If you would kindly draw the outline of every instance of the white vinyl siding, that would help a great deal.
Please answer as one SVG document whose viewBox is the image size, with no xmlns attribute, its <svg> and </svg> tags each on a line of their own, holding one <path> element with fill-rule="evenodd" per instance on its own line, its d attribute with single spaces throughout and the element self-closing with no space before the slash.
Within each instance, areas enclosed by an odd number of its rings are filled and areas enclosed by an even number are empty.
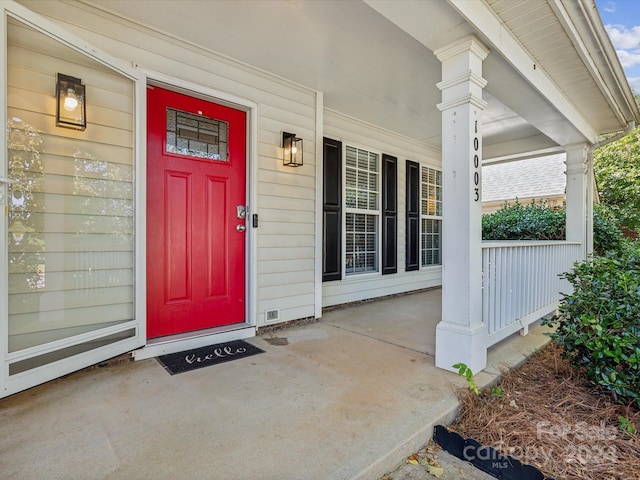
<svg viewBox="0 0 640 480">
<path fill-rule="evenodd" d="M 421 165 L 421 230 L 420 234 L 421 252 L 421 266 L 424 267 L 432 266 L 441 264 L 441 233 L 442 211 L 442 173 L 435 169 Z"/>
<path fill-rule="evenodd" d="M 345 233 L 346 237 L 345 254 L 345 271 L 346 275 L 377 272 L 379 263 L 378 233 L 380 212 L 379 208 L 380 190 L 379 171 L 380 155 L 372 152 L 347 145 L 345 151 Z"/>
<path fill-rule="evenodd" d="M 264 324 L 264 310 L 279 309 L 281 322 L 315 315 L 315 283 L 313 274 L 315 253 L 316 163 L 316 103 L 314 91 L 225 57 L 122 19 L 88 5 L 63 11 L 56 2 L 27 2 L 27 6 L 52 19 L 73 33 L 117 57 L 150 70 L 257 104 L 257 131 L 248 134 L 257 136 L 256 150 L 250 152 L 247 159 L 250 182 L 255 186 L 248 198 L 249 216 L 259 214 L 259 228 L 247 228 L 254 255 L 250 259 L 250 274 L 255 280 L 255 290 L 250 289 L 248 294 L 255 295 L 255 317 L 249 319 L 250 323 Z M 283 167 L 281 143 L 283 131 L 292 132 L 304 140 L 304 166 L 297 168 Z"/>
</svg>

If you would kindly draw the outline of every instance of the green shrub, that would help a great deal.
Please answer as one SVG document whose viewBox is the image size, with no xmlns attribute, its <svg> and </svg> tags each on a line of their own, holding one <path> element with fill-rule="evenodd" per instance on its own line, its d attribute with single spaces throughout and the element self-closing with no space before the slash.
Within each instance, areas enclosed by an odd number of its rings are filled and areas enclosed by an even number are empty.
<svg viewBox="0 0 640 480">
<path fill-rule="evenodd" d="M 506 204 L 494 213 L 482 215 L 482 232 L 483 240 L 564 240 L 566 235 L 565 209 L 554 211 L 552 208 L 541 202 L 523 205 L 516 201 L 516 204 Z M 607 252 L 620 250 L 624 239 L 615 217 L 607 206 L 595 204 L 594 209 L 594 254 L 603 255 Z"/>
<path fill-rule="evenodd" d="M 604 255 L 608 252 L 618 252 L 622 247 L 624 238 L 615 215 L 611 212 L 609 207 L 601 204 L 595 204 L 594 209 L 593 229 L 594 235 L 594 255 Z"/>
<path fill-rule="evenodd" d="M 593 159 L 600 199 L 604 203 L 610 207 L 619 224 L 632 231 L 640 230 L 640 161 L 640 129 L 636 129 L 628 135 L 595 151 Z"/>
<path fill-rule="evenodd" d="M 513 205 L 506 204 L 494 213 L 482 215 L 482 235 L 484 240 L 565 240 L 565 215 L 563 210 L 555 211 L 544 203 L 540 202 L 523 205 L 517 201 Z"/>
<path fill-rule="evenodd" d="M 563 275 L 575 289 L 571 295 L 564 294 L 559 306 L 559 315 L 544 323 L 555 326 L 556 330 L 549 335 L 563 348 L 563 356 L 569 360 L 573 366 L 583 369 L 590 380 L 610 391 L 616 400 L 622 403 L 634 402 L 640 407 L 640 243 L 624 242 L 618 252 L 610 252 L 605 256 L 596 256 L 588 261 L 576 264 L 572 271 Z"/>
</svg>

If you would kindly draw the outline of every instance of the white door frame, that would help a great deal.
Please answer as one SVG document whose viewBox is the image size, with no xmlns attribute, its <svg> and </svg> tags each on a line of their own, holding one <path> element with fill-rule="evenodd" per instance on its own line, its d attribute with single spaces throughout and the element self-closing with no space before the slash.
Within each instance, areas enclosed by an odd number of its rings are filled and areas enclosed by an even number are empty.
<svg viewBox="0 0 640 480">
<path fill-rule="evenodd" d="M 257 311 L 257 231 L 252 227 L 251 216 L 257 212 L 257 169 L 256 165 L 258 104 L 254 102 L 228 93 L 141 66 L 135 65 L 136 69 L 143 73 L 150 84 L 241 110 L 247 112 L 247 153 L 246 158 L 247 204 L 247 227 L 245 265 L 246 273 L 245 296 L 246 300 L 245 323 L 235 324 L 148 340 L 143 348 L 133 352 L 135 360 L 139 360 L 222 342 L 232 341 L 255 336 L 256 331 Z M 138 246 L 138 255 L 146 258 L 146 235 L 143 244 Z M 139 175 L 146 183 L 146 164 L 140 166 Z M 146 206 L 143 219 L 146 223 Z M 146 302 L 146 298 L 137 300 Z M 141 201 L 146 203 L 146 197 Z"/>
</svg>

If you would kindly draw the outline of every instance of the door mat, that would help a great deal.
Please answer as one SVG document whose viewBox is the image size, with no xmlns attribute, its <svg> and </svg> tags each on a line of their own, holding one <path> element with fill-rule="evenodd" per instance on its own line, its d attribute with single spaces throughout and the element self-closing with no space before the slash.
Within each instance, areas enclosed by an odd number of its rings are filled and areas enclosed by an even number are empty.
<svg viewBox="0 0 640 480">
<path fill-rule="evenodd" d="M 255 355 L 265 351 L 242 340 L 239 340 L 213 345 L 176 353 L 164 355 L 157 357 L 162 366 L 172 375 L 197 369 Z"/>
</svg>

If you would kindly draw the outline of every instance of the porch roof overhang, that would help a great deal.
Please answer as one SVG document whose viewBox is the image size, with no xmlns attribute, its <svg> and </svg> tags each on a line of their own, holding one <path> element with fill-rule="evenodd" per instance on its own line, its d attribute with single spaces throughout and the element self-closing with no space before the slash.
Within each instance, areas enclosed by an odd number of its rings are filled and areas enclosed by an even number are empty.
<svg viewBox="0 0 640 480">
<path fill-rule="evenodd" d="M 631 120 L 640 123 L 640 114 L 614 50 L 600 20 L 593 0 L 566 2 L 558 0 L 500 0 L 429 2 L 377 0 L 347 0 L 339 2 L 295 1 L 218 0 L 214 2 L 155 0 L 151 9 L 145 2 L 125 0 L 84 0 L 87 4 L 174 37 L 178 41 L 213 51 L 323 93 L 325 107 L 391 130 L 437 148 L 441 146 L 441 115 L 436 106 L 442 100 L 436 84 L 441 80 L 441 67 L 433 51 L 473 34 L 491 50 L 483 65 L 483 76 L 489 81 L 483 95 L 488 104 L 483 114 L 483 137 L 484 159 L 558 151 L 565 145 L 596 142 L 601 134 L 623 130 Z"/>
</svg>

